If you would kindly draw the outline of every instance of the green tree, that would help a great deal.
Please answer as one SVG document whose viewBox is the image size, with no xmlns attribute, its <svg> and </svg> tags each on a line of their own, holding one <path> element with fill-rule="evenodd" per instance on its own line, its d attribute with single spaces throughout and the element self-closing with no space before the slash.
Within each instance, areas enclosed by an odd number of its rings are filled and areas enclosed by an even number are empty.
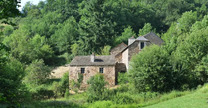
<svg viewBox="0 0 208 108">
<path fill-rule="evenodd" d="M 177 72 L 178 79 L 176 80 L 178 84 L 178 86 L 183 86 L 181 85 L 186 84 L 186 86 L 190 88 L 195 87 L 200 83 L 197 77 L 198 72 L 194 71 L 196 67 L 195 68 L 196 64 L 199 64 L 203 57 L 208 53 L 207 49 L 208 45 L 207 43 L 208 39 L 207 34 L 208 36 L 207 28 L 205 28 L 200 30 L 195 31 L 188 35 L 186 39 L 183 40 L 178 46 L 173 56 L 171 64 L 173 65 L 173 68 L 174 72 Z"/>
<path fill-rule="evenodd" d="M 105 0 L 92 0 L 86 1 L 84 0 L 80 5 L 79 13 L 82 15 L 80 20 L 79 23 L 79 32 L 80 37 L 78 43 L 80 46 L 80 51 L 81 49 L 84 54 L 89 54 L 93 52 L 100 52 L 100 48 L 105 46 L 106 45 L 111 45 L 113 44 L 113 40 L 116 33 L 115 34 L 113 27 L 114 27 L 114 23 L 108 18 L 104 16 L 107 14 L 107 9 L 108 9 L 105 5 Z"/>
<path fill-rule="evenodd" d="M 183 15 L 181 16 L 182 17 L 177 20 L 178 22 L 177 26 L 179 30 L 181 30 L 183 32 L 189 32 L 190 29 L 192 25 L 196 22 L 197 18 L 197 13 L 195 12 L 190 11 L 188 12 L 183 13 Z"/>
<path fill-rule="evenodd" d="M 53 53 L 52 49 L 51 48 L 46 42 L 46 38 L 39 35 L 35 35 L 34 37 L 30 37 L 30 33 L 28 29 L 21 28 L 13 32 L 10 36 L 5 38 L 3 42 L 6 46 L 12 49 L 10 53 L 11 53 L 13 57 L 17 58 L 19 60 L 24 63 L 30 63 L 34 60 L 39 59 L 43 59 L 46 63 L 50 63 L 50 58 L 52 57 Z"/>
<path fill-rule="evenodd" d="M 43 60 L 37 60 L 33 61 L 30 65 L 28 65 L 25 70 L 26 71 L 26 75 L 24 79 L 24 81 L 28 86 L 28 87 L 32 88 L 32 87 L 40 85 L 46 82 L 48 77 L 49 77 L 50 73 L 50 68 L 44 64 Z"/>
<path fill-rule="evenodd" d="M 138 55 L 134 56 L 131 60 L 131 69 L 129 70 L 130 80 L 129 80 L 131 84 L 133 84 L 134 87 L 136 92 L 144 92 L 148 91 L 161 92 L 166 92 L 171 90 L 174 89 L 173 74 L 171 70 L 171 66 L 169 62 L 169 54 L 164 50 L 160 47 L 155 45 L 151 45 L 153 46 L 147 47 L 144 49 Z"/>
<path fill-rule="evenodd" d="M 128 26 L 128 27 L 124 29 L 124 31 L 121 36 L 120 36 L 115 39 L 115 43 L 116 45 L 122 43 L 123 42 L 127 44 L 128 42 L 128 38 L 133 37 L 131 36 L 136 36 L 135 32 L 134 32 L 130 26 Z"/>
<path fill-rule="evenodd" d="M 199 64 L 197 64 L 194 71 L 196 72 L 196 76 L 200 83 L 203 84 L 207 82 L 208 80 L 208 55 L 204 56 Z"/>
<path fill-rule="evenodd" d="M 179 18 L 182 14 L 183 13 L 187 11 L 191 10 L 195 7 L 192 6 L 193 1 L 191 0 L 156 0 L 153 5 L 154 10 L 155 10 L 156 14 L 160 19 L 161 17 L 160 21 L 161 19 L 166 25 L 170 25 Z"/>
<path fill-rule="evenodd" d="M 17 10 L 17 5 L 19 8 L 19 3 L 21 3 L 17 0 L 1 0 L 0 3 L 0 8 L 1 6 L 0 11 L 0 19 L 4 19 L 5 18 L 6 19 L 10 17 L 14 17 L 20 15 L 20 13 L 18 9 Z"/>
<path fill-rule="evenodd" d="M 0 49 L 1 54 L 0 55 L 0 71 L 1 69 L 0 76 L 0 83 L 1 87 L 0 92 L 0 103 L 11 103 L 15 104 L 24 100 L 22 97 L 24 97 L 25 92 L 23 88 L 24 88 L 24 85 L 22 84 L 22 80 L 25 74 L 23 66 L 19 61 L 14 58 L 10 57 L 8 57 L 8 53 L 5 52 L 4 49 Z M 0 47 L 2 47 L 1 45 Z"/>
<path fill-rule="evenodd" d="M 141 36 L 153 31 L 155 32 L 157 30 L 153 30 L 153 29 L 150 23 L 145 23 L 144 27 L 141 29 L 139 29 L 139 35 Z"/>
<path fill-rule="evenodd" d="M 207 28 L 208 24 L 208 15 L 205 15 L 203 19 L 200 21 L 196 21 L 192 26 L 190 31 L 193 32 L 206 28 Z"/>
<path fill-rule="evenodd" d="M 8 36 L 13 33 L 14 29 L 14 27 L 9 25 L 7 26 L 5 26 L 3 30 L 3 34 L 4 36 Z"/>
<path fill-rule="evenodd" d="M 71 52 L 70 48 L 72 44 L 78 40 L 78 30 L 77 32 L 78 26 L 74 18 L 72 17 L 70 17 L 70 18 L 66 20 L 63 24 L 64 25 L 60 24 L 60 28 L 51 36 L 51 40 L 53 45 L 58 51 L 55 52 L 61 54 L 64 52 L 66 52 L 71 53 Z"/>
<path fill-rule="evenodd" d="M 101 50 L 101 54 L 99 55 L 110 55 L 110 52 L 111 46 L 107 45 L 108 46 L 104 46 Z"/>
</svg>

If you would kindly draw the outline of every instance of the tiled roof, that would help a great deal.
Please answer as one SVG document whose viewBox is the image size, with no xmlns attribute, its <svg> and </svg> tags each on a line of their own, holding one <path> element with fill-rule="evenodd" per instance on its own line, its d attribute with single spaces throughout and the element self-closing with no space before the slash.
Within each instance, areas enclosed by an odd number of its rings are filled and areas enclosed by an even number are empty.
<svg viewBox="0 0 208 108">
<path fill-rule="evenodd" d="M 147 41 L 149 40 L 144 37 L 144 36 L 139 36 L 136 40 L 143 41 Z"/>
<path fill-rule="evenodd" d="M 134 44 L 134 42 L 139 41 L 147 41 L 151 43 L 152 44 L 158 45 L 162 45 L 164 42 L 161 38 L 152 32 L 149 33 L 143 36 L 139 36 L 133 43 L 129 45 L 119 53 L 117 55 L 123 52 L 127 49 L 132 45 Z"/>
<path fill-rule="evenodd" d="M 70 66 L 104 66 L 111 65 L 115 65 L 115 57 L 111 55 L 107 56 L 95 56 L 95 58 L 94 62 L 91 62 L 91 56 L 79 56 L 73 57 L 75 58 L 71 61 Z"/>
<path fill-rule="evenodd" d="M 116 55 L 125 49 L 127 46 L 126 44 L 122 42 L 122 43 L 118 45 L 112 49 L 111 50 L 111 55 Z"/>
<path fill-rule="evenodd" d="M 144 37 L 149 40 L 152 44 L 161 45 L 165 42 L 158 36 L 154 33 L 152 32 L 149 33 L 143 36 Z"/>
</svg>

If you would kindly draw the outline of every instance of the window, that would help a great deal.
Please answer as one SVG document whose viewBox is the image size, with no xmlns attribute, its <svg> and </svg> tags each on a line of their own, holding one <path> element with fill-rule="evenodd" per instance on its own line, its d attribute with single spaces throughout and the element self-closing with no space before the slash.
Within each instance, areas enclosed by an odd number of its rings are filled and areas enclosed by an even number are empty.
<svg viewBox="0 0 208 108">
<path fill-rule="evenodd" d="M 85 72 L 85 68 L 81 68 L 81 73 L 84 74 Z"/>
<path fill-rule="evenodd" d="M 144 42 L 141 42 L 140 45 L 140 49 L 143 49 L 145 45 Z"/>
<path fill-rule="evenodd" d="M 103 73 L 103 68 L 100 68 L 99 71 L 101 73 Z"/>
</svg>

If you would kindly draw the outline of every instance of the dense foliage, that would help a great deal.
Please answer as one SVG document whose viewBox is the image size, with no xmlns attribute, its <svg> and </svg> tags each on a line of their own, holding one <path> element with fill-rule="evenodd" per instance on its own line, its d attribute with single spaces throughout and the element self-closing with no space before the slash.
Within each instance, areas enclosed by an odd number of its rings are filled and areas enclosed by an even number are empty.
<svg viewBox="0 0 208 108">
<path fill-rule="evenodd" d="M 91 86 L 89 86 L 87 91 L 88 95 L 88 101 L 91 102 L 95 101 L 102 100 L 104 99 L 105 87 L 106 83 L 103 75 L 99 74 L 96 75 L 90 78 L 90 81 L 89 79 L 88 84 Z"/>
<path fill-rule="evenodd" d="M 4 19 L 5 18 L 6 19 L 10 17 L 14 17 L 18 15 L 20 15 L 20 13 L 18 9 L 17 10 L 17 5 L 19 8 L 20 4 L 19 6 L 20 1 L 18 0 L 1 0 L 0 3 L 0 8 L 1 6 L 0 11 L 0 19 Z"/>
<path fill-rule="evenodd" d="M 207 15 L 200 21 L 196 21 L 197 18 L 195 12 L 189 11 L 191 12 L 186 12 L 177 20 L 181 23 L 173 24 L 169 30 L 164 36 L 169 36 L 167 41 L 166 39 L 166 44 L 161 47 L 157 46 L 151 46 L 146 48 L 139 54 L 134 57 L 131 64 L 132 68 L 130 71 L 131 78 L 133 83 L 136 90 L 143 91 L 157 91 L 161 92 L 168 91 L 176 89 L 184 90 L 185 89 L 197 87 L 197 85 L 206 83 L 208 79 L 207 78 L 207 74 L 206 70 L 205 65 L 207 66 L 206 62 L 206 58 L 208 53 L 207 49 L 208 45 L 207 41 L 208 41 L 207 27 L 203 25 L 203 28 L 199 28 L 202 24 L 206 25 L 205 21 L 207 21 Z"/>
<path fill-rule="evenodd" d="M 132 69 L 130 70 L 130 74 L 131 80 L 130 80 L 133 84 L 135 88 L 135 90 L 141 92 L 145 92 L 150 90 L 155 91 L 167 91 L 171 89 L 175 86 L 173 82 L 174 81 L 173 76 L 171 69 L 171 65 L 168 62 L 169 57 L 168 53 L 161 48 L 161 47 L 155 45 L 150 47 L 145 48 L 142 52 L 133 58 L 132 59 Z"/>
</svg>

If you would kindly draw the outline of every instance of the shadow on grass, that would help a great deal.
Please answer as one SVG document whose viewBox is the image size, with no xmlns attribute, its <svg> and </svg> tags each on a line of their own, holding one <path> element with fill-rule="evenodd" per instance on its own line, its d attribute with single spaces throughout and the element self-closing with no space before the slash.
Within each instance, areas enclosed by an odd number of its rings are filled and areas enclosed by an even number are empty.
<svg viewBox="0 0 208 108">
<path fill-rule="evenodd" d="M 54 82 L 60 82 L 62 80 L 59 78 L 60 79 L 56 78 L 51 78 L 50 80 L 49 78 L 45 84 L 48 85 L 52 84 Z"/>
</svg>

